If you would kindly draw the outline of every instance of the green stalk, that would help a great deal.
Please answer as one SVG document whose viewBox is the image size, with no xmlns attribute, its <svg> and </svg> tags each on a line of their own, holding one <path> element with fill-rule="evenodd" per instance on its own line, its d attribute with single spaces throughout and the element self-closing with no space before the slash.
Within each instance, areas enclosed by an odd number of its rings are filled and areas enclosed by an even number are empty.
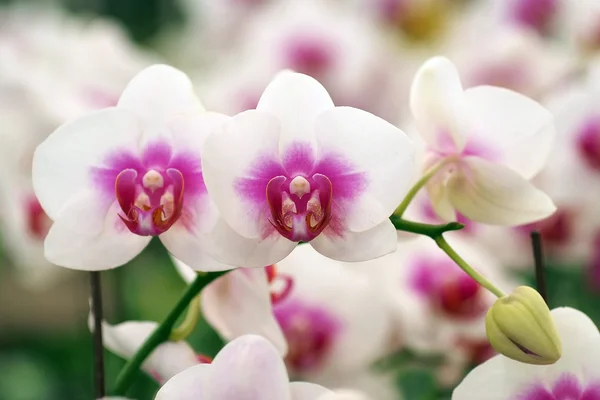
<svg viewBox="0 0 600 400">
<path fill-rule="evenodd" d="M 179 316 L 183 313 L 189 304 L 198 294 L 201 290 L 213 281 L 229 271 L 220 271 L 199 275 L 186 290 L 182 296 L 164 320 L 159 326 L 147 339 L 142 346 L 132 358 L 127 363 L 118 375 L 113 393 L 114 396 L 124 396 L 139 372 L 141 366 L 148 356 L 161 344 L 167 341 Z"/>
</svg>

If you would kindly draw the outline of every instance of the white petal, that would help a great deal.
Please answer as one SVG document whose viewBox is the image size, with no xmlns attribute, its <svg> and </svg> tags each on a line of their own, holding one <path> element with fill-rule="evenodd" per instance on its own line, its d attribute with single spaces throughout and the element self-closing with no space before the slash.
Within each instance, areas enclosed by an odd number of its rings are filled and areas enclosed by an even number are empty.
<svg viewBox="0 0 600 400">
<path fill-rule="evenodd" d="M 479 86 L 465 90 L 465 98 L 474 126 L 472 133 L 473 138 L 491 149 L 493 159 L 516 171 L 526 179 L 530 179 L 540 171 L 547 161 L 555 136 L 555 131 L 552 114 L 537 102 L 516 92 L 503 88 L 488 86 Z"/>
<path fill-rule="evenodd" d="M 291 396 L 291 400 L 316 400 L 321 398 L 321 396 L 326 396 L 333 393 L 330 390 L 322 386 L 313 383 L 305 382 L 290 382 Z"/>
<path fill-rule="evenodd" d="M 206 139 L 202 156 L 202 168 L 206 186 L 221 215 L 235 231 L 248 238 L 256 238 L 261 237 L 270 214 L 266 198 L 266 186 L 270 179 L 281 173 L 276 169 L 271 175 L 269 165 L 280 165 L 278 149 L 279 132 L 280 128 L 277 119 L 270 115 L 253 110 L 239 114 Z M 242 182 L 244 187 L 240 188 Z"/>
<path fill-rule="evenodd" d="M 243 236 L 234 231 L 222 218 L 206 238 L 206 248 L 212 258 L 224 264 L 240 267 L 264 267 L 276 263 L 286 257 L 296 247 L 297 243 L 289 240 L 275 232 L 263 239 L 260 238 L 250 239 Z"/>
<path fill-rule="evenodd" d="M 207 385 L 210 384 L 212 368 L 211 364 L 201 364 L 196 366 L 191 367 L 176 375 L 167 381 L 165 385 L 161 387 L 154 400 L 214 400 L 205 394 Z"/>
<path fill-rule="evenodd" d="M 204 110 L 193 90 L 193 85 L 185 73 L 166 65 L 153 65 L 138 73 L 129 83 L 123 92 L 118 103 L 118 107 L 131 110 L 140 115 L 148 126 L 165 124 L 171 117 L 178 114 L 197 113 Z"/>
<path fill-rule="evenodd" d="M 429 200 L 433 209 L 437 215 L 445 221 L 450 222 L 456 220 L 456 215 L 454 207 L 450 201 L 447 188 L 441 180 L 434 176 L 430 180 L 425 186 Z"/>
<path fill-rule="evenodd" d="M 142 134 L 134 114 L 128 111 L 112 108 L 95 112 L 61 126 L 36 148 L 33 159 L 32 179 L 35 192 L 44 210 L 52 220 L 56 219 L 61 208 L 73 195 L 92 186 L 90 167 L 102 165 L 103 160 L 112 150 L 137 150 L 137 143 Z"/>
<path fill-rule="evenodd" d="M 235 268 L 237 266 L 220 263 L 210 256 L 206 248 L 208 239 L 201 235 L 197 235 L 188 229 L 184 224 L 177 223 L 168 230 L 159 236 L 160 240 L 173 257 L 177 258 L 197 271 L 209 272 L 214 271 L 223 271 Z"/>
<path fill-rule="evenodd" d="M 139 236 L 130 232 L 116 214 L 120 211 L 116 203 L 106 206 L 92 193 L 84 192 L 76 196 L 65 205 L 47 234 L 44 245 L 45 255 L 50 262 L 63 267 L 82 270 L 102 270 L 117 267 L 130 261 L 142 251 L 150 241 L 150 237 Z"/>
<path fill-rule="evenodd" d="M 339 390 L 332 393 L 326 394 L 318 398 L 318 400 L 370 400 L 370 397 L 363 393 L 357 391 L 351 390 Z"/>
<path fill-rule="evenodd" d="M 340 261 L 356 262 L 357 261 L 366 261 L 380 257 L 395 251 L 397 247 L 397 234 L 394 226 L 388 219 L 373 228 L 369 230 L 359 233 L 346 230 L 341 233 L 341 237 L 338 233 L 334 233 L 327 229 L 314 239 L 310 243 L 315 250 L 327 257 Z"/>
<path fill-rule="evenodd" d="M 281 135 L 279 141 L 279 150 L 282 155 L 292 143 L 307 142 L 315 149 L 314 125 L 315 119 L 322 112 L 335 106 L 326 90 L 319 82 L 310 76 L 289 71 L 284 71 L 279 73 L 267 87 L 258 102 L 257 110 L 268 112 L 276 116 L 281 121 Z"/>
<path fill-rule="evenodd" d="M 457 387 L 453 392 L 452 396 L 452 400 L 507 400 L 511 399 L 516 395 L 523 385 L 523 381 L 527 381 L 527 375 L 522 379 L 514 380 L 512 374 L 506 373 L 505 365 L 501 356 L 496 356 L 475 368 L 467 376 Z"/>
<path fill-rule="evenodd" d="M 136 353 L 146 340 L 154 331 L 158 327 L 158 323 L 149 321 L 128 321 L 115 325 L 111 325 L 103 321 L 102 327 L 104 346 L 110 351 L 126 360 L 131 358 Z M 198 364 L 195 352 L 187 342 L 182 341 L 180 342 L 169 342 L 159 345 L 151 354 L 144 363 L 142 367 L 147 373 L 163 382 L 187 368 Z"/>
<path fill-rule="evenodd" d="M 463 161 L 467 170 L 461 173 L 457 173 L 448 181 L 448 191 L 450 201 L 458 211 L 471 220 L 488 224 L 512 226 L 533 222 L 550 216 L 556 209 L 551 199 L 544 193 L 536 188 L 517 173 L 501 165 L 490 162 L 477 157 L 465 157 Z"/>
<path fill-rule="evenodd" d="M 279 326 L 273 315 L 270 294 L 270 289 L 264 269 L 257 269 L 241 268 L 227 274 L 213 282 L 201 292 L 201 303 L 204 316 L 211 326 L 222 336 L 228 340 L 247 334 L 255 334 L 263 336 L 271 342 L 283 356 L 287 351 L 287 343 Z"/>
<path fill-rule="evenodd" d="M 384 120 L 365 111 L 349 107 L 338 107 L 321 113 L 314 124 L 322 160 L 326 155 L 340 155 L 348 165 L 340 166 L 332 162 L 331 168 L 340 168 L 340 176 L 327 176 L 333 183 L 334 201 L 339 201 L 335 193 L 341 189 L 345 192 L 349 192 L 350 197 L 347 201 L 350 205 L 344 220 L 351 231 L 360 232 L 370 229 L 386 220 L 401 202 L 414 178 L 416 167 L 414 158 L 415 148 L 412 142 L 404 132 Z M 350 187 L 338 188 L 335 184 L 342 185 L 348 176 L 360 175 L 362 179 L 354 188 Z"/>
<path fill-rule="evenodd" d="M 210 385 L 206 389 L 206 399 L 215 400 L 248 399 L 275 400 L 291 400 L 288 375 L 283 360 L 278 352 L 272 344 L 262 337 L 254 335 L 246 335 L 236 339 L 223 348 L 215 358 L 211 366 L 213 368 Z"/>
<path fill-rule="evenodd" d="M 410 106 L 421 136 L 434 148 L 441 149 L 448 145 L 447 139 L 451 140 L 459 150 L 463 148 L 466 138 L 466 117 L 463 91 L 458 72 L 455 66 L 447 58 L 437 56 L 430 59 L 419 69 L 412 83 L 410 95 Z"/>
</svg>

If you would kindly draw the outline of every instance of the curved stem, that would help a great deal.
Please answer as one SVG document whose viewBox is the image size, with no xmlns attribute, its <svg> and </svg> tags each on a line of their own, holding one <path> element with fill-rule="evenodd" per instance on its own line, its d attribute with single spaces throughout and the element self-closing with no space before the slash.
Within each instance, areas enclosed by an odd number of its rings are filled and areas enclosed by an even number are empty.
<svg viewBox="0 0 600 400">
<path fill-rule="evenodd" d="M 164 320 L 154 332 L 149 336 L 141 347 L 133 357 L 128 362 L 118 375 L 113 395 L 116 396 L 123 396 L 137 375 L 142 364 L 157 346 L 168 340 L 170 334 L 178 318 L 184 311 L 188 305 L 198 294 L 203 288 L 219 277 L 229 271 L 220 271 L 199 275 L 186 290 L 182 296 Z"/>
<path fill-rule="evenodd" d="M 472 278 L 499 298 L 507 295 L 501 290 L 496 287 L 482 275 L 470 266 L 468 264 L 465 260 L 461 258 L 440 234 L 440 235 L 433 238 L 438 246 L 464 271 Z"/>
<path fill-rule="evenodd" d="M 173 328 L 171 331 L 169 338 L 170 341 L 178 341 L 185 340 L 192 333 L 196 326 L 200 318 L 200 295 L 197 295 L 191 302 L 188 307 L 185 318 L 178 326 Z"/>
<path fill-rule="evenodd" d="M 440 236 L 444 233 L 450 231 L 459 230 L 463 228 L 463 224 L 456 222 L 452 222 L 445 224 L 441 224 L 435 225 L 415 222 L 406 220 L 394 215 L 390 219 L 396 228 L 397 230 L 409 232 L 424 235 L 434 239 L 438 236 Z"/>
<path fill-rule="evenodd" d="M 393 215 L 400 218 L 404 213 L 414 198 L 421 188 L 423 188 L 428 181 L 445 165 L 445 160 L 443 160 L 436 164 L 427 171 L 411 188 L 399 206 L 395 210 Z"/>
</svg>

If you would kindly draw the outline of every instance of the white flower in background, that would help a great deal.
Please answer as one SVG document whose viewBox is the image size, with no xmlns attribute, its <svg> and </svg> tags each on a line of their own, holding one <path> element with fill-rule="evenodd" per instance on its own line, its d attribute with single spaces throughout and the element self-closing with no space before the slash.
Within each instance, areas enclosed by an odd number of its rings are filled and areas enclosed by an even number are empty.
<svg viewBox="0 0 600 400">
<path fill-rule="evenodd" d="M 55 8 L 16 6 L 0 9 L 0 57 L 3 61 L 0 67 L 0 75 L 12 84 L 19 84 L 32 96 L 31 100 L 37 102 L 39 107 L 56 119 L 56 124 L 78 117 L 89 111 L 116 105 L 120 94 L 129 80 L 142 68 L 149 65 L 151 56 L 134 47 L 122 27 L 108 20 L 76 17 L 59 11 Z"/>
<path fill-rule="evenodd" d="M 460 373 L 470 362 L 481 362 L 493 354 L 485 333 L 485 314 L 496 298 L 463 271 L 429 238 L 420 237 L 403 244 L 395 253 L 379 259 L 364 263 L 363 269 L 378 286 L 384 290 L 394 310 L 397 341 L 421 354 L 443 354 L 447 362 L 439 373 L 447 377 L 460 378 Z M 454 237 L 447 237 L 448 241 L 465 260 L 475 269 L 479 271 L 497 286 L 503 289 L 509 289 L 516 286 L 506 274 L 496 260 L 467 241 Z M 444 383 L 449 383 L 450 378 L 443 378 Z"/>
<path fill-rule="evenodd" d="M 400 82 L 409 80 L 396 63 L 396 54 L 370 21 L 343 2 L 312 0 L 298 1 L 276 1 L 270 3 L 259 11 L 247 17 L 248 24 L 241 33 L 239 46 L 225 55 L 213 69 L 215 73 L 207 75 L 202 86 L 202 92 L 213 93 L 216 99 L 207 98 L 207 104 L 221 112 L 218 102 L 223 104 L 229 109 L 228 101 L 242 106 L 252 105 L 247 99 L 252 99 L 256 102 L 271 78 L 282 69 L 288 69 L 311 76 L 325 86 L 336 104 L 364 109 L 386 119 L 394 118 L 400 106 L 397 100 Z M 226 101 L 220 100 L 237 85 L 239 93 L 232 93 Z M 225 79 L 220 78 L 224 70 L 230 70 Z M 248 108 L 234 110 L 240 113 Z M 235 75 L 242 75 L 246 80 Z"/>
<path fill-rule="evenodd" d="M 288 352 L 285 358 L 290 374 L 311 380 L 315 379 L 324 384 L 330 381 L 338 381 L 341 376 L 363 372 L 366 368 L 386 351 L 391 334 L 391 313 L 385 298 L 379 288 L 366 279 L 362 273 L 353 270 L 354 264 L 341 263 L 324 257 L 308 245 L 300 245 L 286 258 L 276 265 L 280 272 L 291 277 L 294 283 L 291 291 L 287 297 L 273 305 L 275 317 L 281 327 L 288 344 Z M 337 382 L 337 386 L 350 386 L 353 382 L 346 382 L 342 385 Z"/>
<path fill-rule="evenodd" d="M 177 374 L 192 366 L 211 362 L 209 357 L 195 353 L 194 349 L 185 341 L 173 342 L 169 341 L 161 344 L 152 352 L 142 365 L 143 370 L 157 381 L 162 384 Z M 133 357 L 147 339 L 159 326 L 158 322 L 148 321 L 127 321 L 113 326 L 102 320 L 102 329 L 104 346 L 111 352 L 127 360 Z M 88 323 L 93 332 L 93 322 L 91 314 Z"/>
<path fill-rule="evenodd" d="M 156 396 L 155 400 L 228 400 L 233 399 L 256 400 L 318 400 L 323 395 L 331 392 L 327 389 L 315 384 L 300 382 L 290 383 L 283 361 L 277 349 L 269 342 L 260 336 L 252 335 L 244 335 L 227 344 L 217 355 L 211 364 L 204 364 L 189 368 L 170 379 L 159 391 Z"/>
<path fill-rule="evenodd" d="M 462 18 L 460 27 L 452 32 L 443 51 L 444 55 L 448 53 L 455 62 L 465 87 L 484 85 L 492 85 L 512 90 L 533 98 L 538 98 L 560 85 L 574 68 L 575 64 L 572 56 L 557 43 L 545 41 L 533 32 L 515 25 L 494 23 L 488 18 L 482 17 L 480 7 L 473 10 Z M 483 34 L 486 38 L 485 45 L 480 39 Z"/>
<path fill-rule="evenodd" d="M 152 236 L 159 236 L 169 251 L 192 267 L 205 270 L 230 268 L 205 257 L 202 250 L 205 245 L 203 235 L 212 228 L 219 216 L 208 196 L 202 178 L 200 154 L 205 138 L 226 117 L 205 112 L 193 92 L 191 82 L 182 72 L 167 66 L 157 65 L 145 69 L 132 80 L 121 96 L 117 107 L 95 112 L 66 124 L 50 135 L 35 151 L 33 162 L 33 185 L 41 205 L 54 222 L 45 240 L 45 256 L 55 264 L 74 269 L 99 270 L 117 267 L 131 260 L 145 248 Z"/>
<path fill-rule="evenodd" d="M 558 0 L 486 0 L 475 6 L 479 13 L 484 13 L 494 17 L 497 23 L 505 25 L 512 25 L 534 31 L 540 35 L 546 35 L 550 34 L 552 30 L 556 28 L 556 20 L 558 15 L 563 7 L 562 3 L 566 3 L 570 1 Z"/>
<path fill-rule="evenodd" d="M 444 57 L 434 57 L 426 62 L 416 74 L 411 90 L 411 109 L 420 135 L 425 143 L 424 171 L 442 165 L 426 185 L 435 212 L 446 221 L 455 220 L 457 211 L 469 219 L 489 224 L 506 225 L 517 225 L 532 222 L 550 216 L 556 208 L 548 196 L 533 186 L 529 181 L 545 164 L 551 147 L 554 131 L 552 115 L 536 102 L 524 96 L 506 89 L 489 86 L 479 86 L 463 90 L 456 67 Z"/>
<path fill-rule="evenodd" d="M 562 357 L 554 364 L 546 366 L 531 365 L 517 362 L 500 355 L 475 368 L 453 392 L 452 400 L 537 400 L 541 399 L 556 400 L 593 400 L 600 399 L 600 334 L 597 327 L 585 314 L 570 308 L 558 308 L 551 311 L 562 342 Z"/>
<path fill-rule="evenodd" d="M 274 265 L 263 269 L 257 268 L 240 268 L 230 272 L 212 282 L 201 291 L 200 298 L 201 310 L 203 317 L 218 333 L 222 338 L 228 341 L 246 334 L 256 334 L 267 338 L 284 356 L 287 351 L 287 342 L 273 314 L 272 305 L 284 299 L 293 288 L 293 280 L 288 276 L 279 273 Z M 176 268 L 186 282 L 191 283 L 197 276 L 196 272 L 179 260 L 173 258 Z"/>
<path fill-rule="evenodd" d="M 251 267 L 262 267 L 278 262 L 291 252 L 299 241 L 309 242 L 316 250 L 330 258 L 351 261 L 367 260 L 389 253 L 396 248 L 396 230 L 388 219 L 405 194 L 413 175 L 413 145 L 404 133 L 389 123 L 365 111 L 347 107 L 335 107 L 325 89 L 310 76 L 285 71 L 278 75 L 266 89 L 255 110 L 246 111 L 234 117 L 206 141 L 202 156 L 203 176 L 212 198 L 226 223 L 212 231 L 211 255 L 220 262 Z"/>
</svg>

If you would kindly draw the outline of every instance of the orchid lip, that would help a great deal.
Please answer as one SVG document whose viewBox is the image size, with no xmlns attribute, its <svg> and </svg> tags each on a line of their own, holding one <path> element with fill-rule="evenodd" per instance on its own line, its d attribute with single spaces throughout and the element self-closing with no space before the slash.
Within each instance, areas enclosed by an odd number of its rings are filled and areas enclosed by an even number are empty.
<svg viewBox="0 0 600 400">
<path fill-rule="evenodd" d="M 163 173 L 153 170 L 146 172 L 141 179 L 137 171 L 133 169 L 125 169 L 118 174 L 115 183 L 115 189 L 117 200 L 123 212 L 119 217 L 131 232 L 141 236 L 157 236 L 168 230 L 181 216 L 183 209 L 184 181 L 182 173 L 178 169 L 170 168 Z"/>
<path fill-rule="evenodd" d="M 294 242 L 308 242 L 320 234 L 327 226 L 331 219 L 332 183 L 326 176 L 321 174 L 315 174 L 309 179 L 298 176 L 293 178 L 287 186 L 288 179 L 284 176 L 276 176 L 269 181 L 266 188 L 266 197 L 271 213 L 270 223 L 281 235 Z"/>
</svg>

